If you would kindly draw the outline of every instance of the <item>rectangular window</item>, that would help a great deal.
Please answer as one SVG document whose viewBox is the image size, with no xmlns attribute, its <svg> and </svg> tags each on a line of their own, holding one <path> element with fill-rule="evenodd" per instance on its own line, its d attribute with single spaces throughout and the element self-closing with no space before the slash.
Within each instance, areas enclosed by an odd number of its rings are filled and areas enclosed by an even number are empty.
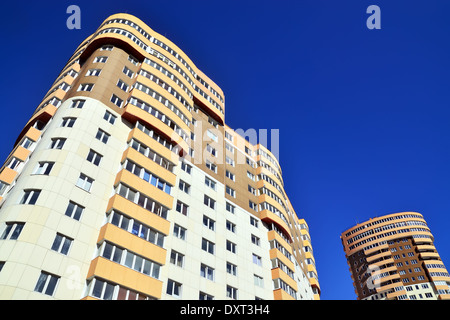
<svg viewBox="0 0 450 320">
<path fill-rule="evenodd" d="M 255 254 L 252 254 L 252 257 L 253 263 L 259 266 L 262 266 L 262 261 L 261 257 Z"/>
<path fill-rule="evenodd" d="M 174 226 L 173 232 L 174 236 L 180 239 L 185 240 L 186 238 L 186 229 L 176 224 Z"/>
<path fill-rule="evenodd" d="M 83 83 L 85 84 L 80 84 L 79 89 L 78 87 L 78 91 L 84 91 L 88 92 L 92 91 L 94 84 L 90 83 Z"/>
<path fill-rule="evenodd" d="M 94 59 L 94 63 L 105 63 L 107 61 L 108 57 L 104 56 L 98 56 Z"/>
<path fill-rule="evenodd" d="M 101 47 L 100 51 L 111 51 L 113 50 L 113 46 L 111 45 L 105 45 Z"/>
<path fill-rule="evenodd" d="M 226 177 L 233 181 L 235 181 L 235 175 L 229 171 L 227 169 L 226 172 Z"/>
<path fill-rule="evenodd" d="M 44 175 L 49 175 L 53 167 L 54 163 L 55 162 L 39 162 L 38 165 L 34 171 L 33 174 Z"/>
<path fill-rule="evenodd" d="M 228 240 L 226 242 L 226 246 L 227 250 L 233 253 L 236 253 L 236 244 Z"/>
<path fill-rule="evenodd" d="M 199 292 L 199 300 L 214 300 L 214 296 L 208 294 L 203 292 Z"/>
<path fill-rule="evenodd" d="M 42 293 L 51 296 L 53 296 L 54 293 L 60 277 L 50 274 L 46 272 L 42 271 L 35 287 L 34 291 Z"/>
<path fill-rule="evenodd" d="M 256 203 L 253 202 L 249 200 L 249 207 L 254 210 L 257 211 L 257 207 Z"/>
<path fill-rule="evenodd" d="M 201 263 L 200 273 L 201 277 L 203 277 L 209 280 L 214 281 L 214 269 L 206 265 L 202 264 Z"/>
<path fill-rule="evenodd" d="M 77 108 L 81 109 L 84 106 L 85 100 L 73 100 L 71 105 L 70 108 Z"/>
<path fill-rule="evenodd" d="M 51 249 L 60 253 L 67 255 L 73 241 L 73 239 L 67 237 L 61 234 L 57 233 L 52 246 Z"/>
<path fill-rule="evenodd" d="M 134 65 L 137 66 L 139 63 L 139 61 L 135 58 L 133 56 L 129 55 L 128 60 L 129 61 Z"/>
<path fill-rule="evenodd" d="M 254 284 L 257 286 L 262 287 L 264 286 L 263 279 L 263 278 L 257 275 L 254 275 Z"/>
<path fill-rule="evenodd" d="M 235 276 L 237 275 L 237 266 L 229 262 L 227 262 L 226 265 L 227 273 L 228 273 Z"/>
<path fill-rule="evenodd" d="M 228 186 L 226 186 L 226 193 L 233 197 L 235 197 L 235 190 Z"/>
<path fill-rule="evenodd" d="M 232 166 L 236 165 L 235 164 L 234 160 L 231 158 L 227 156 L 226 157 L 226 164 L 228 164 Z"/>
<path fill-rule="evenodd" d="M 51 141 L 52 141 L 50 145 L 50 149 L 54 149 L 61 150 L 63 147 L 66 140 L 65 138 L 52 138 Z"/>
<path fill-rule="evenodd" d="M 115 125 L 114 124 L 116 120 L 118 118 L 111 113 L 112 112 L 106 111 L 103 118 L 105 120 L 111 124 Z"/>
<path fill-rule="evenodd" d="M 183 214 L 183 215 L 187 216 L 188 212 L 188 210 L 189 206 L 188 206 L 182 202 L 178 200 L 177 199 L 176 211 Z"/>
<path fill-rule="evenodd" d="M 184 255 L 176 251 L 172 250 L 171 249 L 170 262 L 171 263 L 177 266 L 182 268 L 184 263 Z"/>
<path fill-rule="evenodd" d="M 61 124 L 61 128 L 62 127 L 72 128 L 76 120 L 76 118 L 72 117 L 65 117 L 67 118 L 63 118 L 63 120 Z"/>
<path fill-rule="evenodd" d="M 103 156 L 93 150 L 91 148 L 87 157 L 87 161 L 88 161 L 92 163 L 97 166 L 99 166 L 100 162 Z"/>
<path fill-rule="evenodd" d="M 92 185 L 94 181 L 93 179 L 89 177 L 82 173 L 81 173 L 78 180 L 76 185 L 84 190 L 88 192 L 91 190 Z"/>
<path fill-rule="evenodd" d="M 204 195 L 204 204 L 211 208 L 211 209 L 215 209 L 215 200 L 214 200 L 206 195 Z"/>
<path fill-rule="evenodd" d="M 218 138 L 216 134 L 214 134 L 209 128 L 207 131 L 207 136 L 211 138 L 213 141 L 218 142 Z"/>
<path fill-rule="evenodd" d="M 228 202 L 226 202 L 226 210 L 233 214 L 235 213 L 235 206 Z"/>
<path fill-rule="evenodd" d="M 235 288 L 228 285 L 227 284 L 227 288 L 226 291 L 227 289 L 226 295 L 227 297 L 235 300 L 237 299 L 238 289 Z"/>
<path fill-rule="evenodd" d="M 205 239 L 206 238 L 202 238 L 202 250 L 203 250 L 209 253 L 214 254 L 214 249 L 215 245 L 214 243 L 210 241 Z"/>
<path fill-rule="evenodd" d="M 214 231 L 215 229 L 215 221 L 205 215 L 203 215 L 203 225 L 207 227 L 209 229 Z"/>
<path fill-rule="evenodd" d="M 205 184 L 209 187 L 214 190 L 216 190 L 216 183 L 212 180 L 205 176 Z"/>
<path fill-rule="evenodd" d="M 229 132 L 225 131 L 225 136 L 228 140 L 232 141 L 233 139 L 233 137 Z"/>
<path fill-rule="evenodd" d="M 233 223 L 227 220 L 226 222 L 226 226 L 227 230 L 231 231 L 231 232 L 235 233 L 236 225 Z"/>
<path fill-rule="evenodd" d="M 123 69 L 123 73 L 129 77 L 132 78 L 134 74 L 132 71 L 125 66 Z"/>
<path fill-rule="evenodd" d="M 251 239 L 252 243 L 259 246 L 260 244 L 260 238 L 252 234 L 251 237 Z"/>
<path fill-rule="evenodd" d="M 120 108 L 121 108 L 123 104 L 123 100 L 118 97 L 117 95 L 113 94 L 110 100 L 111 102 Z"/>
<path fill-rule="evenodd" d="M 27 189 L 29 190 L 24 190 L 24 193 L 21 200 L 20 199 L 20 204 L 33 205 L 35 204 L 40 194 L 41 190 L 37 190 Z"/>
<path fill-rule="evenodd" d="M 186 173 L 191 174 L 191 171 L 192 167 L 184 162 L 181 162 L 181 169 L 186 172 Z"/>
<path fill-rule="evenodd" d="M 170 279 L 169 280 L 168 278 L 166 294 L 171 295 L 177 297 L 181 297 L 181 290 L 182 284 L 181 284 Z"/>
<path fill-rule="evenodd" d="M 206 167 L 215 173 L 217 173 L 217 166 L 208 160 L 206 160 L 205 165 Z"/>
<path fill-rule="evenodd" d="M 24 148 L 26 149 L 30 149 L 29 148 L 33 143 L 33 141 L 26 137 L 22 140 L 22 141 L 20 145 Z"/>
<path fill-rule="evenodd" d="M 24 223 L 18 222 L 9 222 L 11 223 L 6 223 L 6 227 L 2 234 L 1 238 L 0 239 L 3 240 L 17 240 L 24 226 Z"/>
<path fill-rule="evenodd" d="M 180 180 L 179 183 L 179 189 L 183 191 L 188 194 L 190 193 L 190 185 L 185 182 L 182 180 Z"/>
<path fill-rule="evenodd" d="M 101 69 L 90 69 L 86 74 L 86 76 L 99 76 L 101 72 Z"/>
<path fill-rule="evenodd" d="M 84 207 L 83 207 L 76 203 L 72 201 L 69 201 L 69 203 L 65 213 L 65 215 L 74 219 L 78 221 L 80 220 Z"/>
<path fill-rule="evenodd" d="M 206 148 L 206 152 L 207 151 L 212 155 L 216 157 L 217 155 L 216 149 L 211 146 L 212 145 L 207 144 Z"/>
<path fill-rule="evenodd" d="M 126 92 L 128 92 L 128 90 L 129 86 L 126 83 L 119 79 L 117 83 L 117 87 L 118 87 L 122 90 Z"/>
<path fill-rule="evenodd" d="M 104 131 L 100 129 L 98 129 L 98 131 L 96 135 L 96 139 L 100 140 L 101 141 L 106 144 L 107 143 L 110 136 L 109 134 Z"/>
</svg>

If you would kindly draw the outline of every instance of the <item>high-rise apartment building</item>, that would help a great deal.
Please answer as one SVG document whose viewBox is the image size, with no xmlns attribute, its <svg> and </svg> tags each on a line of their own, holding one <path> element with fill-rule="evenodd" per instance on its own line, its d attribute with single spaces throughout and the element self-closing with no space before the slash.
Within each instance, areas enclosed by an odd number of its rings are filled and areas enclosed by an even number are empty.
<svg viewBox="0 0 450 320">
<path fill-rule="evenodd" d="M 180 48 L 132 15 L 118 14 L 107 18 L 96 31 L 79 46 L 25 126 L 0 171 L 0 299 L 320 299 L 320 290 L 307 222 L 298 218 L 284 190 L 281 168 L 275 156 L 261 144 L 253 144 L 226 125 L 224 95 L 221 89 L 195 66 Z"/>
<path fill-rule="evenodd" d="M 415 212 L 402 212 L 375 218 L 359 224 L 343 232 L 341 238 L 356 293 L 359 300 L 422 300 L 450 299 L 450 276 L 433 243 L 434 239 L 422 215 Z"/>
</svg>

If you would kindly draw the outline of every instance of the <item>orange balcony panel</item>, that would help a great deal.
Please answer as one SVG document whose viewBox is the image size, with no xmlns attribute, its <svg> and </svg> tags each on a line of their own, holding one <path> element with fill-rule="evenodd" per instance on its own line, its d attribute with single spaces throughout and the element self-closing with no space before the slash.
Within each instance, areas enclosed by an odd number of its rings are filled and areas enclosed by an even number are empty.
<svg viewBox="0 0 450 320">
<path fill-rule="evenodd" d="M 165 147 L 149 136 L 140 130 L 136 128 L 134 128 L 130 133 L 128 139 L 134 138 L 147 146 L 160 155 L 174 164 L 178 164 L 179 158 L 179 156 Z"/>
<path fill-rule="evenodd" d="M 41 131 L 33 127 L 30 127 L 25 135 L 32 140 L 36 142 L 39 138 L 41 135 Z"/>
<path fill-rule="evenodd" d="M 282 289 L 281 288 L 273 291 L 274 296 L 274 300 L 295 300 L 294 298 Z"/>
<path fill-rule="evenodd" d="M 275 248 L 269 250 L 269 255 L 271 260 L 272 259 L 277 258 L 289 268 L 292 270 L 295 270 L 295 267 L 293 262 L 289 260 L 286 256 L 277 249 Z"/>
<path fill-rule="evenodd" d="M 98 256 L 91 263 L 87 278 L 99 277 L 110 281 L 152 297 L 161 298 L 162 288 L 162 281 L 159 280 L 138 272 L 127 267 Z"/>
<path fill-rule="evenodd" d="M 188 145 L 186 141 L 181 137 L 172 129 L 155 117 L 144 110 L 138 107 L 131 104 L 128 104 L 125 108 L 124 112 L 121 116 L 132 122 L 139 121 L 143 122 L 150 126 L 155 130 L 162 133 L 167 139 L 171 140 L 177 144 L 187 153 L 188 151 Z"/>
<path fill-rule="evenodd" d="M 295 280 L 290 277 L 283 271 L 279 268 L 273 268 L 275 269 L 271 269 L 271 271 L 272 279 L 276 279 L 280 278 L 282 280 L 291 287 L 295 290 L 297 291 L 297 284 Z"/>
<path fill-rule="evenodd" d="M 292 246 L 278 234 L 275 230 L 272 230 L 268 232 L 268 240 L 270 241 L 275 239 L 276 240 L 284 247 L 288 250 L 288 252 L 292 254 Z"/>
<path fill-rule="evenodd" d="M 31 151 L 21 146 L 18 146 L 14 151 L 12 155 L 13 156 L 18 159 L 22 161 L 26 161 L 28 158 L 31 152 Z"/>
<path fill-rule="evenodd" d="M 439 259 L 439 254 L 436 252 L 420 252 L 419 256 L 421 259 L 425 259 L 434 258 Z"/>
<path fill-rule="evenodd" d="M 439 294 L 439 299 L 442 300 L 450 300 L 450 294 L 441 294 L 440 296 Z"/>
<path fill-rule="evenodd" d="M 165 264 L 166 256 L 166 250 L 135 235 L 128 232 L 112 224 L 108 223 L 103 226 L 100 231 L 98 239 L 98 242 L 105 240 L 112 242 L 117 245 L 121 247 L 125 248 L 135 253 L 148 259 L 163 265 Z"/>
<path fill-rule="evenodd" d="M 117 174 L 114 185 L 117 185 L 120 181 L 154 200 L 158 202 L 167 208 L 172 209 L 173 203 L 173 197 L 137 176 L 125 169 L 123 169 Z"/>
<path fill-rule="evenodd" d="M 10 185 L 14 180 L 16 177 L 18 173 L 15 171 L 7 167 L 5 167 L 0 174 L 0 181 L 2 181 Z"/>
<path fill-rule="evenodd" d="M 136 219 L 144 224 L 149 226 L 166 235 L 168 235 L 170 231 L 170 222 L 159 216 L 151 212 L 128 200 L 117 194 L 115 194 L 110 200 L 108 204 L 107 211 L 108 211 L 114 208 L 123 213 L 131 217 Z"/>
<path fill-rule="evenodd" d="M 389 293 L 387 293 L 387 298 L 389 299 L 393 299 L 397 297 L 402 295 L 406 295 L 407 294 L 405 290 L 398 290 L 400 291 L 396 291 Z"/>
<path fill-rule="evenodd" d="M 274 223 L 279 227 L 282 229 L 285 234 L 290 236 L 290 230 L 287 224 L 279 217 L 277 215 L 266 209 L 260 212 L 260 219 L 265 222 L 271 224 L 269 223 Z"/>
<path fill-rule="evenodd" d="M 175 187 L 176 181 L 176 175 L 164 168 L 159 165 L 131 147 L 129 147 L 124 153 L 122 157 L 122 162 L 127 158 L 137 163 L 148 170 L 164 180 L 171 185 Z"/>
</svg>

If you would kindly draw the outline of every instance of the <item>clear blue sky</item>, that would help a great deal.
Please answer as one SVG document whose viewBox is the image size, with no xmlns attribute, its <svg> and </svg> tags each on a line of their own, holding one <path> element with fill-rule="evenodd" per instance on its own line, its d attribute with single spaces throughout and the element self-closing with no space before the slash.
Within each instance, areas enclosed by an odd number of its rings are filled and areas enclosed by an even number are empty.
<svg viewBox="0 0 450 320">
<path fill-rule="evenodd" d="M 233 128 L 280 129 L 280 160 L 287 192 L 299 216 L 305 218 L 309 224 L 322 292 L 322 299 L 356 299 L 339 236 L 343 230 L 372 217 L 402 211 L 417 211 L 423 214 L 435 237 L 435 244 L 444 262 L 450 268 L 450 242 L 448 229 L 450 220 L 450 39 L 450 2 L 430 0 L 424 1 L 319 1 L 315 0 L 251 1 L 173 1 L 169 0 L 133 1 L 77 1 L 43 1 L 26 3 L 14 1 L 2 4 L 0 65 L 2 74 L 0 87 L 3 114 L 0 118 L 0 162 L 8 155 L 18 134 L 78 44 L 94 31 L 107 16 L 114 13 L 125 12 L 138 16 L 153 29 L 170 39 L 186 52 L 199 67 L 224 90 L 226 98 L 226 122 Z M 67 30 L 66 25 L 66 7 L 76 3 L 81 9 L 81 30 Z M 376 3 L 381 9 L 381 30 L 366 29 L 366 7 Z"/>
</svg>

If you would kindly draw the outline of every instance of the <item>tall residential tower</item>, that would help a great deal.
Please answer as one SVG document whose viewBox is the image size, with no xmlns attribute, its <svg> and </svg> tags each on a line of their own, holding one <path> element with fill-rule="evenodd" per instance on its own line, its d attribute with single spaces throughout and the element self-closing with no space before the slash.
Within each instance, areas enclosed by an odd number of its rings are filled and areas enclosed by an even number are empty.
<svg viewBox="0 0 450 320">
<path fill-rule="evenodd" d="M 359 300 L 423 300 L 450 299 L 450 276 L 433 243 L 434 239 L 422 215 L 415 212 L 402 212 L 375 218 L 359 224 L 343 232 L 341 238 L 356 293 Z"/>
<path fill-rule="evenodd" d="M 253 144 L 226 125 L 224 95 L 221 89 L 195 66 L 180 48 L 132 15 L 118 14 L 107 18 L 93 35 L 89 36 L 76 50 L 19 135 L 13 149 L 0 170 L 0 299 L 320 299 L 320 290 L 307 222 L 298 218 L 284 190 L 281 168 L 275 156 L 261 144 Z"/>
</svg>

